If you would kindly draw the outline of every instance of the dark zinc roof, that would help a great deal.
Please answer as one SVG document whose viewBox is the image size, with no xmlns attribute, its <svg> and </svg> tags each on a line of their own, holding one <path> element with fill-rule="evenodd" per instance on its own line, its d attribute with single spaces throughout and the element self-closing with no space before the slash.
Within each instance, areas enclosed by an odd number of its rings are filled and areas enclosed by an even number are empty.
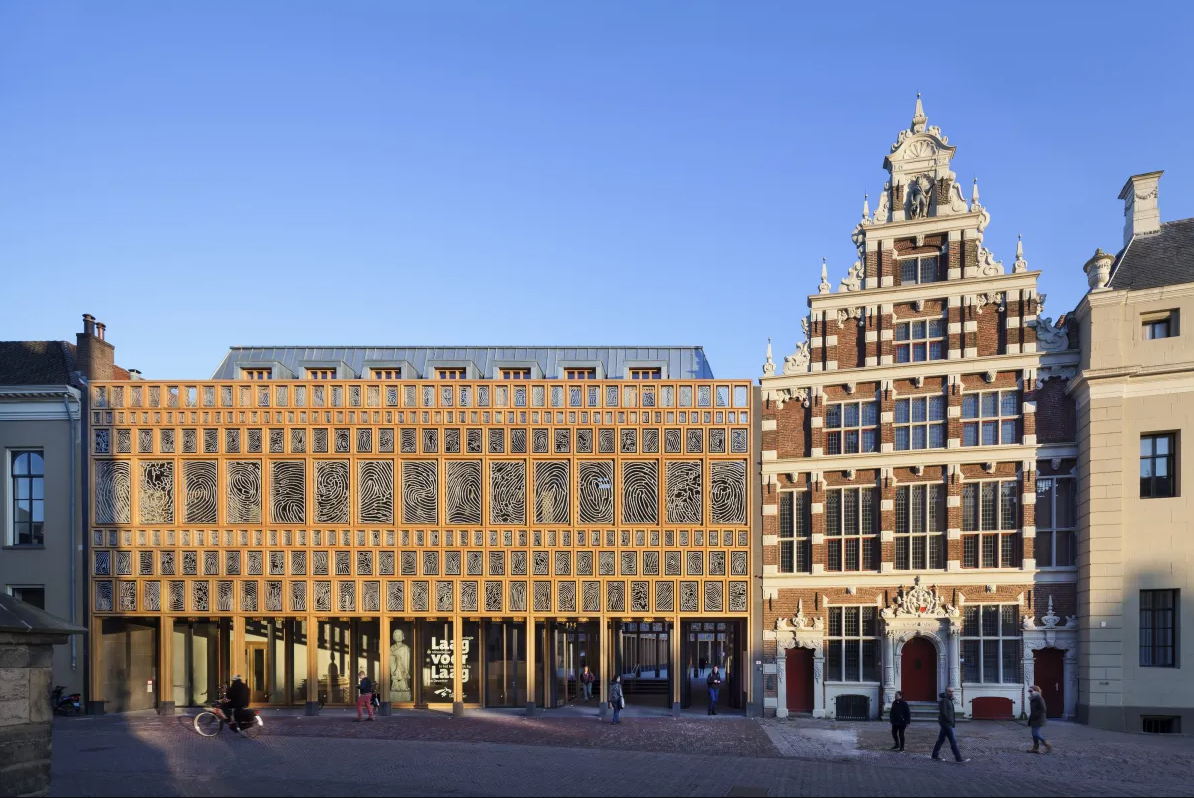
<svg viewBox="0 0 1194 798">
<path fill-rule="evenodd" d="M 1119 255 L 1110 279 L 1109 288 L 1123 290 L 1136 290 L 1188 283 L 1194 283 L 1194 218 L 1161 223 L 1159 233 L 1135 237 Z"/>
<path fill-rule="evenodd" d="M 75 369 L 75 346 L 62 341 L 2 341 L 0 345 L 0 385 L 67 385 L 71 383 L 71 376 Z"/>
</svg>

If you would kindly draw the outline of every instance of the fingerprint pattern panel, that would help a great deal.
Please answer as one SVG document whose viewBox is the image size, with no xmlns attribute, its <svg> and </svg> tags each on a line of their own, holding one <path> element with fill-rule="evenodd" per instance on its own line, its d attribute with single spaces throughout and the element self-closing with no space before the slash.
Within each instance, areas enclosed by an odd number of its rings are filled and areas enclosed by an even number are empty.
<svg viewBox="0 0 1194 798">
<path fill-rule="evenodd" d="M 701 461 L 669 461 L 666 465 L 666 496 L 667 522 L 678 524 L 701 524 L 703 518 L 702 465 Z"/>
<path fill-rule="evenodd" d="M 272 523 L 291 524 L 305 523 L 305 464 L 301 461 L 273 461 L 271 465 L 271 519 Z"/>
<path fill-rule="evenodd" d="M 498 460 L 490 462 L 490 508 L 491 524 L 524 524 L 526 515 L 525 470 L 525 460 L 509 461 Z"/>
<path fill-rule="evenodd" d="M 184 514 L 186 523 L 205 524 L 218 524 L 218 496 L 217 463 L 213 461 L 188 460 L 184 462 L 185 501 Z"/>
<path fill-rule="evenodd" d="M 226 465 L 227 493 L 226 498 L 226 511 L 228 523 L 261 523 L 262 490 L 261 483 L 261 464 L 257 461 L 229 461 Z M 290 463 L 301 470 L 303 463 Z M 300 502 L 305 500 L 300 492 Z"/>
<path fill-rule="evenodd" d="M 578 498 L 580 523 L 613 523 L 614 519 L 613 479 L 614 473 L 614 461 L 583 461 L 579 462 Z"/>
<path fill-rule="evenodd" d="M 151 524 L 172 524 L 174 520 L 174 461 L 143 461 L 141 465 L 139 507 L 140 522 Z"/>
<path fill-rule="evenodd" d="M 404 524 L 436 523 L 438 515 L 438 502 L 437 463 L 433 461 L 407 461 L 402 464 L 402 515 Z"/>
<path fill-rule="evenodd" d="M 357 490 L 358 500 L 358 517 L 362 523 L 393 523 L 394 515 L 394 465 L 392 461 L 359 461 Z"/>
<path fill-rule="evenodd" d="M 711 465 L 711 511 L 713 523 L 746 523 L 746 461 L 714 461 Z"/>
<path fill-rule="evenodd" d="M 315 496 L 316 522 L 341 524 L 349 522 L 350 513 L 349 488 L 349 461 L 315 461 Z"/>
<path fill-rule="evenodd" d="M 131 464 L 127 462 L 107 461 L 100 460 L 95 462 L 95 517 L 98 524 L 131 524 Z"/>
<path fill-rule="evenodd" d="M 630 461 L 622 463 L 622 480 L 623 502 L 622 509 L 623 523 L 634 524 L 653 524 L 658 522 L 658 463 L 654 461 Z"/>
<path fill-rule="evenodd" d="M 470 461 L 449 461 L 446 465 L 446 478 L 447 524 L 481 524 L 481 462 L 476 460 Z"/>
<path fill-rule="evenodd" d="M 567 524 L 570 519 L 569 486 L 569 463 L 565 460 L 560 461 L 540 461 L 535 463 L 535 522 L 543 524 Z"/>
</svg>

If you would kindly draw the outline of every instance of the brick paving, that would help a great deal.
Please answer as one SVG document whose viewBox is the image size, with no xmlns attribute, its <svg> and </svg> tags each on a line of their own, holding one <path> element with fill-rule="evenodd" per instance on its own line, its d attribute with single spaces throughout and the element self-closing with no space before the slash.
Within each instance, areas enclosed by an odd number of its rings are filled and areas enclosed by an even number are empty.
<svg viewBox="0 0 1194 798">
<path fill-rule="evenodd" d="M 1029 731 L 1013 723 L 968 723 L 960 728 L 960 744 L 973 761 L 965 765 L 932 762 L 928 757 L 936 728 L 919 724 L 908 732 L 909 754 L 891 753 L 887 724 L 789 720 L 630 718 L 616 728 L 592 718 L 479 713 L 462 719 L 428 714 L 404 714 L 358 725 L 346 714 L 315 718 L 268 716 L 263 734 L 253 741 L 226 734 L 208 740 L 190 730 L 188 716 L 61 719 L 55 723 L 53 796 L 226 795 L 666 795 L 1098 795 L 1147 796 L 1194 795 L 1194 739 L 1115 734 L 1069 724 L 1051 724 L 1047 730 L 1057 752 L 1047 756 L 1025 755 Z"/>
</svg>

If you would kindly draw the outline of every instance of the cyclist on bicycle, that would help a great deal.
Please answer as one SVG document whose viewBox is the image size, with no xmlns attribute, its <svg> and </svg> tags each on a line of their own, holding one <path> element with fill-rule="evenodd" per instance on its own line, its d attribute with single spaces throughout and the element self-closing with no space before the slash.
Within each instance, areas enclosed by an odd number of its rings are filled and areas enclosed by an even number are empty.
<svg viewBox="0 0 1194 798">
<path fill-rule="evenodd" d="M 250 703 L 250 691 L 239 675 L 234 675 L 223 700 L 231 710 L 232 723 L 230 724 L 233 731 L 239 732 L 241 726 L 248 725 L 253 720 L 247 711 Z"/>
</svg>

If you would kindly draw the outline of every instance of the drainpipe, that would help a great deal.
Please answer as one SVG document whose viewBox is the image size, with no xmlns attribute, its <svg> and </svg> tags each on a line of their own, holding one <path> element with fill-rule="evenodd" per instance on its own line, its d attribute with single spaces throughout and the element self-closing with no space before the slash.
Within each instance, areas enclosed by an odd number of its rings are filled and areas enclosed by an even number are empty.
<svg viewBox="0 0 1194 798">
<path fill-rule="evenodd" d="M 70 435 L 70 510 L 69 580 L 70 614 L 69 619 L 72 625 L 76 624 L 76 528 L 77 524 L 76 509 L 76 447 L 79 443 L 75 420 L 71 415 L 70 399 L 72 395 L 68 392 L 63 392 L 63 399 Z M 71 667 L 72 672 L 77 672 L 77 635 L 70 635 Z"/>
</svg>

